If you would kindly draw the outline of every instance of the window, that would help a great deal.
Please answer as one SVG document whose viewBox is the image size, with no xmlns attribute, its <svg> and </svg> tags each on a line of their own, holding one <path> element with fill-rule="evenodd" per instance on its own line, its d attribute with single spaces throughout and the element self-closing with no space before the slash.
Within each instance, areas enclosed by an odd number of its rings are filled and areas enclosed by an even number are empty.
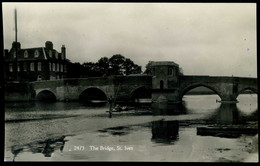
<svg viewBox="0 0 260 166">
<path fill-rule="evenodd" d="M 64 59 L 64 53 L 61 53 L 61 59 Z"/>
<path fill-rule="evenodd" d="M 17 70 L 19 73 L 20 69 L 20 64 L 18 62 L 17 66 Z"/>
<path fill-rule="evenodd" d="M 23 70 L 26 71 L 27 71 L 27 66 L 26 61 L 23 65 Z"/>
<path fill-rule="evenodd" d="M 171 75 L 169 76 L 173 75 L 173 69 L 172 68 L 168 68 L 168 75 Z"/>
<path fill-rule="evenodd" d="M 67 68 L 65 64 L 64 66 L 64 72 L 66 73 L 67 72 Z"/>
<path fill-rule="evenodd" d="M 58 73 L 60 71 L 59 67 L 59 64 L 57 64 L 57 69 Z"/>
<path fill-rule="evenodd" d="M 53 67 L 53 71 L 56 71 L 56 67 L 54 62 L 52 66 Z"/>
<path fill-rule="evenodd" d="M 16 51 L 14 51 L 13 56 L 15 59 L 16 57 Z"/>
<path fill-rule="evenodd" d="M 9 65 L 9 71 L 12 72 L 13 72 L 13 64 L 11 62 Z"/>
<path fill-rule="evenodd" d="M 27 49 L 24 53 L 24 57 L 27 58 L 28 58 L 28 53 Z"/>
<path fill-rule="evenodd" d="M 62 73 L 63 71 L 63 65 L 61 64 L 60 66 L 62 67 L 60 68 Z"/>
<path fill-rule="evenodd" d="M 37 58 L 39 57 L 39 51 L 37 50 L 35 50 L 34 54 L 36 59 Z"/>
<path fill-rule="evenodd" d="M 50 62 L 49 65 L 49 71 L 52 71 L 52 67 Z"/>
<path fill-rule="evenodd" d="M 56 52 L 55 55 L 56 59 L 58 59 L 58 52 Z"/>
<path fill-rule="evenodd" d="M 38 71 L 41 71 L 41 62 L 38 62 Z"/>
<path fill-rule="evenodd" d="M 53 51 L 49 50 L 49 57 L 52 58 L 52 52 Z"/>
<path fill-rule="evenodd" d="M 163 89 L 164 87 L 164 83 L 162 79 L 160 82 L 160 89 Z"/>
<path fill-rule="evenodd" d="M 30 71 L 34 71 L 34 63 L 32 63 L 34 62 L 30 63 Z"/>
</svg>

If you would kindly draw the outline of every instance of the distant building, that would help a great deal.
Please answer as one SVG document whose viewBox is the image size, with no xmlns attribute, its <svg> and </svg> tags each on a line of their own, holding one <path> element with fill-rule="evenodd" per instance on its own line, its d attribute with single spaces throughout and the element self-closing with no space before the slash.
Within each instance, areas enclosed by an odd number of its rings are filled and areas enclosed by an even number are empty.
<svg viewBox="0 0 260 166">
<path fill-rule="evenodd" d="M 8 81 L 32 81 L 49 80 L 53 80 L 66 78 L 68 60 L 66 58 L 66 49 L 64 45 L 62 45 L 60 53 L 53 48 L 53 43 L 49 41 L 45 42 L 45 47 L 30 48 L 22 49 L 20 43 L 13 42 L 12 47 L 9 51 L 4 49 L 5 71 L 5 79 L 8 83 Z"/>
</svg>

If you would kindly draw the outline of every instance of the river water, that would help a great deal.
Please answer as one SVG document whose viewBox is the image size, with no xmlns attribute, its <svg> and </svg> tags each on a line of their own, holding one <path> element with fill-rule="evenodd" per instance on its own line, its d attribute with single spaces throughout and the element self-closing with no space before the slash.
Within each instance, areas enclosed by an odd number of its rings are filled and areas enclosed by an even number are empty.
<svg viewBox="0 0 260 166">
<path fill-rule="evenodd" d="M 257 95 L 248 95 L 239 95 L 237 104 L 226 104 L 216 103 L 216 99 L 221 100 L 217 95 L 187 95 L 183 97 L 184 103 L 177 105 L 152 104 L 154 105 L 144 104 L 132 105 L 136 109 L 125 112 L 114 113 L 110 119 L 107 112 L 109 108 L 108 104 L 94 104 L 90 105 L 76 102 L 67 102 L 45 103 L 39 102 L 5 103 L 5 161 L 160 161 L 183 162 L 258 162 L 258 134 L 208 135 L 199 135 L 196 128 L 211 125 L 246 125 L 254 123 L 258 123 L 258 114 Z"/>
</svg>

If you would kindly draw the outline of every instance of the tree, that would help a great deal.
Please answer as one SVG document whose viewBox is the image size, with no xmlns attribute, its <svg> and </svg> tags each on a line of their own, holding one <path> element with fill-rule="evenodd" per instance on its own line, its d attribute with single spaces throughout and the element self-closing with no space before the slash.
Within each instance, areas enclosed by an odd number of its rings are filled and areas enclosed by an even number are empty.
<svg viewBox="0 0 260 166">
<path fill-rule="evenodd" d="M 110 75 L 109 70 L 109 59 L 107 57 L 103 57 L 100 59 L 99 60 L 97 63 L 97 67 L 98 66 L 103 77 L 104 76 L 109 76 Z"/>
<path fill-rule="evenodd" d="M 70 78 L 77 78 L 85 76 L 83 74 L 84 72 L 84 74 L 88 73 L 84 70 L 84 68 L 80 63 L 76 62 L 77 63 L 68 63 L 67 77 Z"/>
<path fill-rule="evenodd" d="M 104 57 L 100 58 L 97 63 L 89 62 L 85 62 L 81 65 L 80 63 L 69 63 L 68 68 L 68 78 L 97 77 L 102 77 L 114 75 L 124 75 L 135 74 L 139 74 L 143 71 L 141 71 L 141 67 L 136 64 L 131 60 L 119 54 L 115 54 L 117 55 L 114 55 L 110 58 Z"/>
<path fill-rule="evenodd" d="M 141 66 L 139 66 L 133 62 L 133 61 L 128 58 L 126 58 L 123 56 L 119 54 L 115 54 L 117 55 L 113 55 L 109 60 L 109 69 L 110 75 L 124 75 L 135 74 L 139 74 L 143 71 L 141 71 Z"/>
<path fill-rule="evenodd" d="M 102 76 L 102 73 L 100 69 L 96 63 L 90 62 L 87 62 L 83 63 L 83 65 L 85 74 L 84 72 L 84 74 L 89 77 L 98 77 Z"/>
<path fill-rule="evenodd" d="M 144 73 L 150 75 L 152 74 L 152 67 L 151 66 L 152 62 L 150 60 L 147 65 L 146 63 L 146 71 L 145 69 Z"/>
<path fill-rule="evenodd" d="M 124 71 L 124 75 L 135 74 L 139 74 L 143 71 L 141 71 L 141 66 L 139 66 L 135 64 L 134 63 L 133 61 L 127 58 L 126 58 L 124 63 L 123 66 Z"/>
<path fill-rule="evenodd" d="M 111 75 L 123 75 L 123 65 L 125 61 L 125 57 L 121 56 L 123 55 L 117 54 L 115 55 L 113 55 L 109 60 L 109 64 L 110 66 L 109 71 Z"/>
</svg>

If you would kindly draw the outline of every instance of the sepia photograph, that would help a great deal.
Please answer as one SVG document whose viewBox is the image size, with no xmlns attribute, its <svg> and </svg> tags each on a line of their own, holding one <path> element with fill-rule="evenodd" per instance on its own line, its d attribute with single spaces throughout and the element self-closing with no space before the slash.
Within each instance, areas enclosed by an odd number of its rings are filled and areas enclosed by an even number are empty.
<svg viewBox="0 0 260 166">
<path fill-rule="evenodd" d="M 3 91 L 4 137 L 4 162 L 79 162 L 189 162 L 231 163 L 259 163 L 258 140 L 258 89 L 257 66 L 257 30 L 256 3 L 164 3 L 74 2 L 2 2 L 2 33 L 3 83 L 0 87 Z"/>
</svg>

